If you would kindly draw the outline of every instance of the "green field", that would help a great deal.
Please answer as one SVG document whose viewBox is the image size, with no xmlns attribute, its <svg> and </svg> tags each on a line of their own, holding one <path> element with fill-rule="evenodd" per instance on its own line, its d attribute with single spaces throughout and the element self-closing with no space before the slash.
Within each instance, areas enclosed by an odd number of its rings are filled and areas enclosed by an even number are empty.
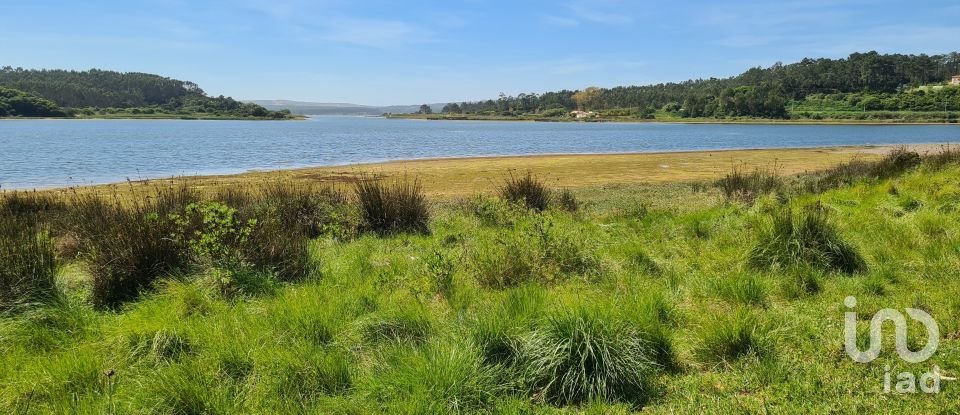
<svg viewBox="0 0 960 415">
<path fill-rule="evenodd" d="M 954 413 L 960 410 L 956 385 L 943 379 L 940 394 L 883 393 L 885 366 L 919 375 L 937 366 L 946 378 L 960 373 L 960 220 L 960 157 L 950 148 L 923 156 L 906 150 L 856 159 L 848 152 L 839 168 L 782 171 L 767 163 L 735 164 L 724 158 L 722 173 L 670 181 L 604 176 L 596 160 L 568 184 L 543 161 L 533 177 L 483 164 L 497 179 L 471 183 L 468 195 L 438 189 L 427 168 L 422 189 L 412 181 L 418 170 L 404 170 L 408 176 L 359 175 L 331 190 L 319 176 L 312 183 L 269 176 L 197 194 L 181 184 L 149 188 L 153 195 L 76 191 L 4 195 L 0 208 L 0 411 L 4 413 L 159 413 L 163 414 L 276 413 L 801 413 Z M 929 362 L 905 363 L 895 353 L 889 324 L 879 359 L 866 365 L 852 361 L 844 351 L 844 298 L 856 296 L 861 348 L 865 347 L 870 316 L 882 308 L 925 310 L 939 322 L 941 345 Z M 915 351 L 925 344 L 922 326 L 910 325 L 909 344 Z M 573 157 L 551 162 L 554 169 L 578 162 Z"/>
</svg>

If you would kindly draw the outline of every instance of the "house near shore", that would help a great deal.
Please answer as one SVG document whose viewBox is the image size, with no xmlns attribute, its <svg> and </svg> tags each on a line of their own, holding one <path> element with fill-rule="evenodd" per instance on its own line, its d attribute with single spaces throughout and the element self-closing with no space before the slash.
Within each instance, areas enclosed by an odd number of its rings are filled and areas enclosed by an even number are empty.
<svg viewBox="0 0 960 415">
<path fill-rule="evenodd" d="M 587 111 L 576 110 L 571 112 L 570 115 L 578 119 L 590 118 L 595 117 L 598 115 L 596 112 L 591 111 L 587 112 Z"/>
<path fill-rule="evenodd" d="M 950 82 L 951 85 L 960 86 L 960 75 L 957 75 L 953 76 Z"/>
</svg>

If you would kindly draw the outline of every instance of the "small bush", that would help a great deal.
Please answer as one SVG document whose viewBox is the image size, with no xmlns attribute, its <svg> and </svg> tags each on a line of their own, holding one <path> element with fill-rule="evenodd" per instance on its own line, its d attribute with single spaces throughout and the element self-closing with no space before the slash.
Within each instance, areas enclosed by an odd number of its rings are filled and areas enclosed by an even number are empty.
<svg viewBox="0 0 960 415">
<path fill-rule="evenodd" d="M 737 312 L 718 315 L 716 319 L 703 327 L 702 336 L 702 342 L 695 351 L 700 360 L 709 363 L 730 363 L 746 356 L 753 355 L 759 358 L 769 358 L 773 356 L 774 346 L 771 330 L 752 314 L 743 310 L 738 310 Z"/>
<path fill-rule="evenodd" d="M 546 211 L 549 207 L 552 192 L 543 181 L 536 177 L 530 172 L 523 176 L 517 177 L 511 173 L 499 189 L 499 193 L 502 198 L 512 203 L 517 203 L 522 205 L 529 209 L 540 211 Z"/>
<path fill-rule="evenodd" d="M 849 274 L 866 271 L 866 263 L 854 246 L 843 239 L 832 223 L 828 220 L 827 211 L 820 204 L 805 208 L 799 215 L 794 215 L 791 209 L 787 208 L 774 215 L 771 225 L 764 229 L 757 243 L 748 254 L 748 262 L 752 267 L 760 269 L 776 269 L 807 265 L 826 270 L 834 270 Z"/>
<path fill-rule="evenodd" d="M 578 404 L 595 400 L 641 403 L 648 399 L 651 393 L 650 377 L 657 368 L 654 358 L 655 353 L 638 330 L 617 320 L 594 311 L 580 308 L 549 317 L 546 322 L 528 335 L 524 347 L 527 358 L 525 371 L 535 394 L 541 395 L 549 402 L 559 404 Z"/>
<path fill-rule="evenodd" d="M 385 235 L 405 232 L 422 233 L 428 232 L 429 208 L 426 197 L 418 180 L 399 179 L 391 183 L 367 176 L 357 181 L 354 188 L 356 197 L 359 203 L 361 220 L 365 230 L 371 231 L 381 235 Z"/>
<path fill-rule="evenodd" d="M 31 303 L 49 300 L 55 297 L 57 292 L 55 279 L 58 265 L 54 253 L 54 246 L 48 234 L 40 228 L 10 216 L 0 216 L 0 314 Z"/>
<path fill-rule="evenodd" d="M 757 168 L 748 173 L 743 166 L 735 166 L 733 170 L 715 183 L 718 188 L 720 188 L 727 200 L 739 200 L 745 202 L 750 203 L 758 197 L 771 192 L 783 186 L 783 182 L 775 170 L 769 170 Z"/>
</svg>

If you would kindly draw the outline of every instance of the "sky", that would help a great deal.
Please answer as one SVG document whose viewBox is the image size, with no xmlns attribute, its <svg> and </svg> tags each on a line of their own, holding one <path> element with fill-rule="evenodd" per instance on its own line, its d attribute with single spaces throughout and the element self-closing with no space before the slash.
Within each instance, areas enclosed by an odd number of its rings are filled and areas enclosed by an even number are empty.
<svg viewBox="0 0 960 415">
<path fill-rule="evenodd" d="M 932 54 L 960 50 L 960 4 L 956 0 L 934 1 L 871 0 L 737 1 L 511 0 L 388 1 L 384 0 L 252 0 L 214 1 L 158 0 L 90 1 L 0 0 L 0 26 L 5 39 L 0 45 L 0 66 L 83 70 L 92 68 L 153 73 L 196 82 L 210 95 L 226 95 L 241 99 L 275 99 L 379 105 L 433 103 L 494 98 L 501 92 L 509 95 L 596 86 L 636 85 L 735 75 L 750 67 L 794 62 L 806 57 L 844 57 L 853 52 Z"/>
</svg>

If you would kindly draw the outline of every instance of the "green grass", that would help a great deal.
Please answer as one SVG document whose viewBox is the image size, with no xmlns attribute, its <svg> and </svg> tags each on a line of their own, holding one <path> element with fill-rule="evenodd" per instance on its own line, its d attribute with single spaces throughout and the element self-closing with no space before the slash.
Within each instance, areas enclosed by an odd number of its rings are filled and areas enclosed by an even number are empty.
<svg viewBox="0 0 960 415">
<path fill-rule="evenodd" d="M 21 262 L 0 257 L 5 270 L 39 277 L 41 291 L 56 295 L 34 297 L 29 289 L 11 294 L 22 307 L 0 316 L 0 413 L 634 413 L 900 413 L 957 412 L 958 390 L 947 380 L 940 395 L 882 395 L 884 367 L 921 374 L 937 364 L 948 377 L 960 371 L 960 285 L 955 274 L 960 265 L 960 168 L 951 157 L 925 158 L 922 164 L 887 169 L 810 192 L 802 180 L 784 180 L 784 191 L 750 200 L 727 199 L 719 188 L 678 184 L 577 187 L 577 212 L 570 212 L 560 203 L 541 212 L 500 201 L 493 181 L 486 196 L 429 205 L 425 226 L 379 233 L 365 227 L 356 194 L 317 189 L 248 190 L 208 196 L 236 210 L 233 222 L 222 208 L 197 211 L 222 226 L 190 227 L 204 236 L 178 248 L 175 267 L 133 273 L 150 279 L 133 296 L 107 309 L 96 307 L 99 255 L 121 253 L 124 246 L 177 233 L 177 226 L 146 229 L 147 214 L 169 203 L 169 212 L 184 213 L 188 203 L 154 199 L 145 208 L 125 201 L 89 208 L 85 228 L 78 221 L 71 199 L 62 204 L 23 198 L 7 203 L 0 220 L 29 220 L 43 225 L 44 232 L 12 233 L 31 242 L 45 234 L 39 273 L 10 266 Z M 856 295 L 863 333 L 868 317 L 881 308 L 923 308 L 939 321 L 942 340 L 937 354 L 925 364 L 905 364 L 889 346 L 877 361 L 867 365 L 852 362 L 843 352 L 843 299 Z M 258 220 L 247 240 L 259 242 L 255 251 L 233 238 L 249 218 Z M 923 332 L 910 328 L 911 345 L 922 345 Z M 118 236 L 118 242 L 90 242 L 94 235 Z M 257 259 L 260 248 L 278 254 Z M 300 258 L 287 272 L 284 259 Z M 122 226 L 142 231 L 129 236 Z"/>
</svg>

